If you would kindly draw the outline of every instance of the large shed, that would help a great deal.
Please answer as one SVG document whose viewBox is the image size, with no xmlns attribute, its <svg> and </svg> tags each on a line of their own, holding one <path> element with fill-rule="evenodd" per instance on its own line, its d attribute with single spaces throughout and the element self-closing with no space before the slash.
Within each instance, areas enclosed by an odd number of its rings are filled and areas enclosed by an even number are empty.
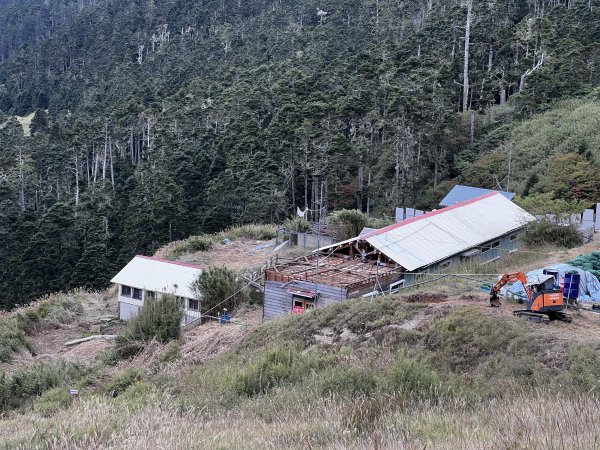
<svg viewBox="0 0 600 450">
<path fill-rule="evenodd" d="M 171 294 L 177 296 L 183 304 L 186 324 L 201 318 L 201 307 L 200 302 L 191 289 L 191 285 L 198 277 L 202 270 L 200 266 L 147 256 L 137 255 L 110 281 L 118 286 L 117 300 L 119 305 L 119 316 L 121 320 L 128 320 L 137 314 L 147 299 L 153 299 L 162 294 Z"/>
<path fill-rule="evenodd" d="M 305 259 L 270 268 L 265 271 L 265 318 L 292 312 L 296 306 L 311 307 L 362 295 L 375 291 L 384 291 L 400 284 L 407 286 L 413 283 L 417 274 L 425 272 L 438 273 L 451 271 L 456 265 L 473 261 L 488 263 L 516 250 L 520 245 L 523 229 L 536 218 L 498 192 L 488 192 L 482 196 L 416 217 L 319 249 L 317 254 Z M 301 294 L 294 293 L 295 289 L 305 291 L 308 303 L 301 304 Z M 361 275 L 361 281 L 349 276 L 354 274 Z"/>
</svg>

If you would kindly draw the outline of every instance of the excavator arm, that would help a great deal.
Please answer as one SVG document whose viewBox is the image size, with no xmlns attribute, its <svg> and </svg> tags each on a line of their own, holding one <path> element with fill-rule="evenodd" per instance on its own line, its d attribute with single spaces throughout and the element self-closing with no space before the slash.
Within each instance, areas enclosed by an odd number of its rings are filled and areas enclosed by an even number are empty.
<svg viewBox="0 0 600 450">
<path fill-rule="evenodd" d="M 500 301 L 498 295 L 499 291 L 507 284 L 513 282 L 520 281 L 525 288 L 526 294 L 530 299 L 532 294 L 531 289 L 527 285 L 527 278 L 525 274 L 521 272 L 517 272 L 513 273 L 509 273 L 503 274 L 501 278 L 493 285 L 490 291 L 490 307 L 500 307 Z"/>
</svg>

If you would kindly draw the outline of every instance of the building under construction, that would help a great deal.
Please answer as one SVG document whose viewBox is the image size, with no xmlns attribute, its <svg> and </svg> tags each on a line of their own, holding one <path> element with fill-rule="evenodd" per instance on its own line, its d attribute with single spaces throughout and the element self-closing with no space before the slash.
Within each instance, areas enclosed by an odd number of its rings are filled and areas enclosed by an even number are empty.
<svg viewBox="0 0 600 450">
<path fill-rule="evenodd" d="M 491 192 L 477 198 L 455 204 L 446 208 L 424 214 L 320 249 L 313 255 L 283 264 L 277 264 L 265 270 L 264 318 L 268 319 L 280 315 L 299 313 L 316 306 L 321 306 L 355 297 L 366 296 L 374 292 L 384 292 L 402 285 L 407 286 L 413 284 L 420 273 L 449 273 L 458 265 L 474 261 L 486 264 L 519 248 L 524 227 L 535 218 L 499 193 Z"/>
<path fill-rule="evenodd" d="M 385 257 L 378 261 L 373 261 L 349 256 L 332 254 L 324 255 L 319 253 L 314 255 L 274 266 L 265 270 L 265 287 L 264 318 L 268 319 L 277 316 L 291 313 L 299 313 L 316 306 L 324 306 L 337 301 L 341 301 L 354 297 L 358 297 L 373 292 L 387 289 L 402 278 L 403 269 L 399 266 Z"/>
</svg>

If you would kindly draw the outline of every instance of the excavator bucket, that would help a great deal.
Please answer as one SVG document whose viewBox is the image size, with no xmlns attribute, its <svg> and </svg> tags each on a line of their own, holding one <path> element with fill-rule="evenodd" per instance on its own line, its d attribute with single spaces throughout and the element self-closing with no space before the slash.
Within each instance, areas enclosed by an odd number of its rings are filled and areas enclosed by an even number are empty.
<svg viewBox="0 0 600 450">
<path fill-rule="evenodd" d="M 501 305 L 500 300 L 497 294 L 496 295 L 495 293 L 490 296 L 490 307 L 500 307 Z"/>
</svg>

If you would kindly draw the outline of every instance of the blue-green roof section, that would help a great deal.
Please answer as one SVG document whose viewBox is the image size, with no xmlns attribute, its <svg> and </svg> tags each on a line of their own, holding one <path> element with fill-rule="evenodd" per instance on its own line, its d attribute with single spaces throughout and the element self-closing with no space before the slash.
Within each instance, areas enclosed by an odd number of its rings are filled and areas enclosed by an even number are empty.
<svg viewBox="0 0 600 450">
<path fill-rule="evenodd" d="M 451 206 L 461 202 L 470 200 L 491 192 L 498 192 L 508 199 L 512 201 L 516 193 L 500 191 L 461 185 L 456 185 L 442 200 L 439 205 L 443 207 Z"/>
</svg>

